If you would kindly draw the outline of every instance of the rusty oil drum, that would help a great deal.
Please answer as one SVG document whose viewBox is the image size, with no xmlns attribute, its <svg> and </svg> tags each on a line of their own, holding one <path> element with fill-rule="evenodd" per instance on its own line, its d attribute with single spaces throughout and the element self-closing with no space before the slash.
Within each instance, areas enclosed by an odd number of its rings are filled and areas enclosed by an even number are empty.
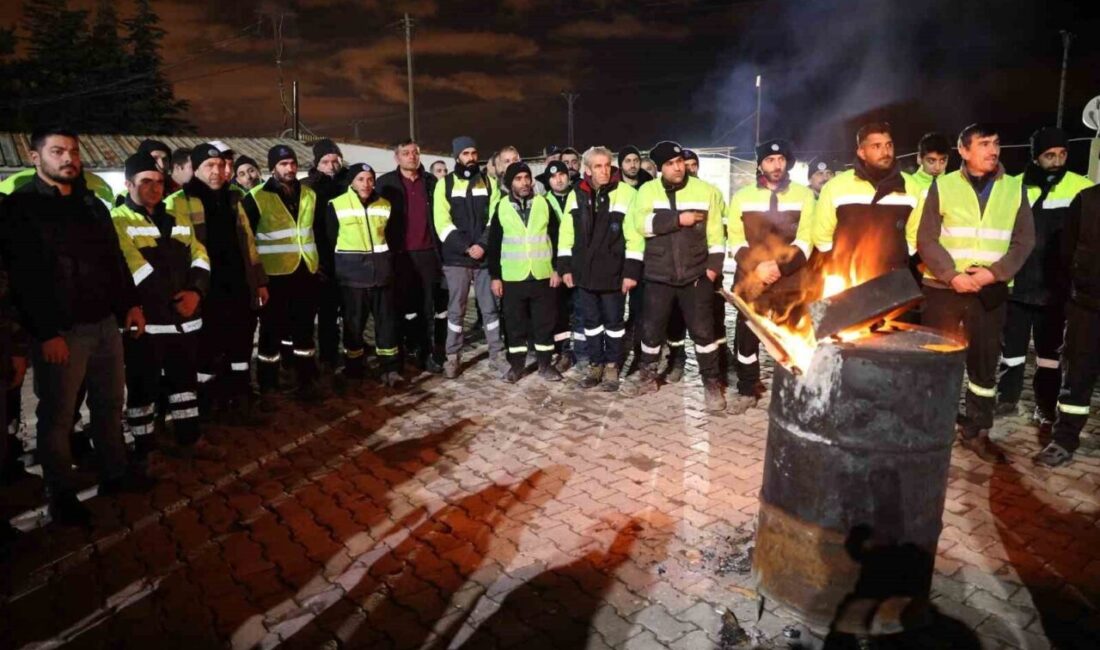
<svg viewBox="0 0 1100 650">
<path fill-rule="evenodd" d="M 889 634 L 920 626 L 926 613 L 937 544 L 940 532 L 966 349 L 931 330 L 907 326 L 900 330 L 819 347 L 808 373 L 799 378 L 778 364 L 775 369 L 753 571 L 760 594 L 777 602 L 816 632 L 832 630 L 856 634 Z"/>
</svg>

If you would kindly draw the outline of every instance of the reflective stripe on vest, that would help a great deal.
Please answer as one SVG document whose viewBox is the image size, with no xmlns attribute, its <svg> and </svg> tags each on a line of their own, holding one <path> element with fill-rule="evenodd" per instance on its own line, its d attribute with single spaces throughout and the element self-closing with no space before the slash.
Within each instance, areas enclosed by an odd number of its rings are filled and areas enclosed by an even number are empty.
<svg viewBox="0 0 1100 650">
<path fill-rule="evenodd" d="M 962 272 L 972 266 L 987 267 L 1001 259 L 1008 251 L 1022 195 L 1019 179 L 1005 175 L 994 181 L 984 212 L 980 211 L 980 205 L 974 188 L 961 170 L 940 176 L 936 183 L 939 194 L 940 213 L 943 219 L 940 242 L 954 260 L 956 270 Z M 933 277 L 927 270 L 924 277 Z"/>
<path fill-rule="evenodd" d="M 539 280 L 549 279 L 552 273 L 552 248 L 547 229 L 549 223 L 550 209 L 546 199 L 537 195 L 531 200 L 529 217 L 526 226 L 510 199 L 504 198 L 498 203 L 497 214 L 503 233 L 501 249 L 501 274 L 503 280 L 512 282 L 525 280 L 531 276 Z"/>
<path fill-rule="evenodd" d="M 386 199 L 378 198 L 368 206 L 364 207 L 360 199 L 352 188 L 330 202 L 338 220 L 338 230 L 335 249 L 337 253 L 381 253 L 389 250 L 385 237 L 385 231 L 391 212 L 391 205 Z"/>
<path fill-rule="evenodd" d="M 314 239 L 313 228 L 316 195 L 310 188 L 301 185 L 297 220 L 292 218 L 278 194 L 264 190 L 261 184 L 250 193 L 259 207 L 260 219 L 255 232 L 256 248 L 265 271 L 269 275 L 289 275 L 295 271 L 301 261 L 305 262 L 308 270 L 312 273 L 317 272 L 319 256 Z"/>
</svg>

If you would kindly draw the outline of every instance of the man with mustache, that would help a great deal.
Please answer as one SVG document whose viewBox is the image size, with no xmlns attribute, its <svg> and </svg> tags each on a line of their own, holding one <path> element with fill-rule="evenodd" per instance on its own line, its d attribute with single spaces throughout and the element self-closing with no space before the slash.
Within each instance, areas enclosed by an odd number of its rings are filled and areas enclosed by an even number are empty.
<svg viewBox="0 0 1100 650">
<path fill-rule="evenodd" d="M 983 459 L 995 463 L 1007 463 L 1006 455 L 989 438 L 995 406 L 996 376 L 1000 337 L 1005 320 L 1010 282 L 1028 258 L 1034 246 L 1035 234 L 1031 207 L 1020 179 L 1008 176 L 1000 162 L 1000 142 L 997 130 L 990 125 L 974 124 L 965 128 L 958 138 L 958 148 L 963 161 L 962 168 L 935 180 L 918 208 L 919 222 L 914 218 L 909 225 L 910 242 L 914 239 L 920 256 L 926 266 L 923 281 L 926 300 L 921 323 L 946 332 L 968 342 L 966 368 L 968 380 L 964 413 L 959 417 L 960 443 Z"/>
</svg>

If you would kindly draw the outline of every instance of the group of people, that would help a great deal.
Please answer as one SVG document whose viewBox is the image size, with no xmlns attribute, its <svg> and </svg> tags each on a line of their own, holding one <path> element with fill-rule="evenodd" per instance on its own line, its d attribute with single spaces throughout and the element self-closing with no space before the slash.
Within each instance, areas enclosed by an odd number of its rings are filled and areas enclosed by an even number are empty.
<svg viewBox="0 0 1100 650">
<path fill-rule="evenodd" d="M 301 400 L 323 399 L 322 373 L 353 382 L 368 374 L 365 328 L 371 318 L 379 382 L 400 387 L 405 362 L 452 379 L 461 373 L 471 285 L 493 372 L 508 383 L 523 380 L 532 353 L 538 378 L 555 383 L 571 372 L 578 388 L 643 395 L 682 379 L 688 334 L 693 342 L 708 410 L 743 413 L 763 395 L 758 340 L 739 313 L 731 349 L 726 340 L 726 302 L 718 295 L 727 258 L 737 262 L 732 289 L 756 304 L 770 300 L 783 279 L 808 272 L 817 260 L 874 275 L 908 267 L 920 278 L 927 298 L 919 319 L 968 340 L 966 404 L 958 420 L 962 445 L 997 463 L 1005 456 L 988 437 L 995 413 L 1017 409 L 1029 339 L 1037 342 L 1036 418 L 1054 437 L 1035 460 L 1053 467 L 1069 461 L 1076 448 L 1097 374 L 1100 298 L 1100 190 L 1066 168 L 1067 142 L 1061 130 L 1041 128 L 1032 139 L 1033 161 L 1020 177 L 1004 173 L 995 128 L 971 124 L 955 143 L 933 134 L 921 139 L 917 173 L 900 171 L 889 125 L 875 122 L 858 130 L 854 166 L 841 172 L 823 164 L 812 169 L 810 188 L 792 181 L 793 146 L 779 139 L 757 146 L 758 177 L 726 200 L 718 188 L 698 178 L 699 157 L 673 141 L 658 142 L 645 157 L 636 147 L 550 150 L 539 175 L 509 146 L 493 154 L 485 167 L 472 137 L 453 139 L 453 172 L 440 162 L 425 170 L 416 141 L 404 141 L 394 148 L 395 169 L 380 175 L 367 163 L 349 164 L 331 139 L 314 143 L 312 167 L 301 181 L 296 150 L 282 143 L 269 149 L 264 180 L 258 162 L 214 141 L 180 152 L 148 139 L 125 162 L 126 192 L 118 196 L 81 165 L 79 136 L 63 128 L 41 129 L 30 136 L 32 168 L 3 181 L 0 205 L 0 341 L 5 385 L 20 387 L 29 359 L 34 367 L 38 410 L 37 453 L 43 468 L 52 518 L 66 524 L 87 524 L 91 515 L 76 497 L 72 432 L 86 398 L 103 494 L 150 489 L 147 469 L 153 452 L 218 460 L 225 452 L 201 436 L 204 417 L 247 426 L 263 425 L 287 378 Z M 730 367 L 736 373 L 736 394 L 728 405 L 724 388 Z M 120 424 L 123 412 L 135 445 L 127 451 Z M 637 376 L 623 382 L 623 368 L 631 351 Z M 956 147 L 963 166 L 949 173 L 945 164 Z M 4 436 L 4 471 L 12 466 L 11 437 Z"/>
</svg>

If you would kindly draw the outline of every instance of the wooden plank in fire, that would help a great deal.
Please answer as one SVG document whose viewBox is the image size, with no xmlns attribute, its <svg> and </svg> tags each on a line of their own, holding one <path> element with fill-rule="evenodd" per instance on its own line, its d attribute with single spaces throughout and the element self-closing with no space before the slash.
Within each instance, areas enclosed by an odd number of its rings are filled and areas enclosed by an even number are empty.
<svg viewBox="0 0 1100 650">
<path fill-rule="evenodd" d="M 779 341 L 771 332 L 760 316 L 740 297 L 724 288 L 720 288 L 718 292 L 726 301 L 737 309 L 738 313 L 744 316 L 749 327 L 765 346 L 771 356 L 778 362 L 785 365 L 789 364 L 791 360 L 790 355 Z"/>
<path fill-rule="evenodd" d="M 831 297 L 819 300 L 810 305 L 810 316 L 816 338 L 821 340 L 847 330 L 861 329 L 885 318 L 898 315 L 905 310 L 917 304 L 923 297 L 919 286 L 908 268 L 900 268 L 876 277 L 868 281 L 850 288 Z"/>
</svg>

